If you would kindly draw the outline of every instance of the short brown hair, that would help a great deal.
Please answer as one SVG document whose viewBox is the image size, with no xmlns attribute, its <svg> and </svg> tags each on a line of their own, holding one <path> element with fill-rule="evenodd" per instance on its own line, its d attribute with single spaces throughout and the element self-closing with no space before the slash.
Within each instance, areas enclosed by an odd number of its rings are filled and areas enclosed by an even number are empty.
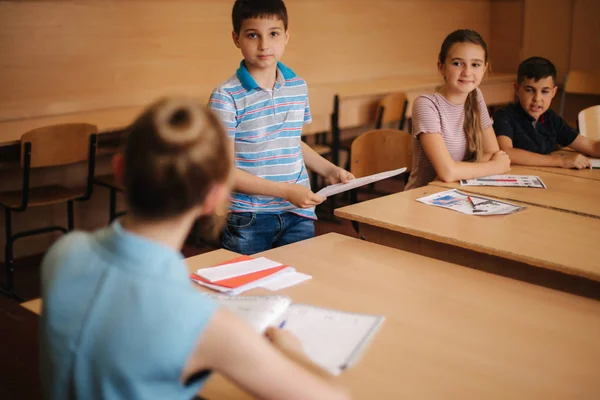
<svg viewBox="0 0 600 400">
<path fill-rule="evenodd" d="M 204 108 L 194 100 L 183 98 L 162 98 L 149 106 L 133 123 L 126 134 L 124 148 L 124 174 L 123 181 L 128 207 L 133 214 L 150 219 L 164 219 L 181 214 L 195 206 L 201 204 L 214 184 L 225 182 L 229 176 L 233 166 L 226 133 L 220 122 L 212 112 Z"/>
<path fill-rule="evenodd" d="M 241 27 L 244 20 L 255 18 L 271 18 L 275 17 L 283 22 L 284 28 L 287 32 L 288 26 L 288 18 L 286 6 L 282 0 L 236 0 L 232 10 L 232 22 L 234 31 L 238 36 L 240 33 Z"/>
</svg>

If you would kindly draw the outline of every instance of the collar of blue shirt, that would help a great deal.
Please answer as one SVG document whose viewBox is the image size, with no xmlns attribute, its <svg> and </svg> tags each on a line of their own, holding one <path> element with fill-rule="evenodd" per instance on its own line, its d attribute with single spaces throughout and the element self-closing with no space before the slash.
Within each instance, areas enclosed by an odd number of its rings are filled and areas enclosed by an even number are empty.
<svg viewBox="0 0 600 400">
<path fill-rule="evenodd" d="M 168 276 L 187 277 L 187 270 L 183 271 L 176 271 L 172 268 L 174 264 L 182 264 L 183 256 L 180 252 L 163 244 L 132 233 L 123 228 L 119 221 L 114 221 L 100 236 L 100 243 L 107 248 L 110 254 L 127 262 L 119 263 L 119 267 L 130 269 L 137 273 L 144 273 L 152 275 L 161 274 Z"/>
<path fill-rule="evenodd" d="M 255 80 L 251 75 L 248 70 L 245 66 L 244 60 L 242 60 L 236 74 L 242 85 L 248 92 L 254 89 L 261 89 Z M 286 79 L 290 79 L 296 77 L 296 75 L 293 70 L 287 67 L 283 63 L 279 62 L 277 64 L 277 78 L 275 84 L 275 88 L 276 90 L 283 86 Z"/>
</svg>

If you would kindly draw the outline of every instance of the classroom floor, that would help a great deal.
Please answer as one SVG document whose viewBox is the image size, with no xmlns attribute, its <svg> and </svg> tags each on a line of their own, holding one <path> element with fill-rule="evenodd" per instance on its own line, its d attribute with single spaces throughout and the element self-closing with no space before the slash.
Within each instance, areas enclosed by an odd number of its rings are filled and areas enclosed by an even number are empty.
<svg viewBox="0 0 600 400">
<path fill-rule="evenodd" d="M 38 317 L 20 306 L 17 302 L 0 295 L 0 399 L 6 400 L 19 399 L 38 399 L 42 397 L 38 370 L 39 366 L 38 357 L 39 350 L 38 335 Z M 18 294 L 26 300 L 40 297 L 40 263 L 43 256 L 39 255 L 17 260 L 15 276 L 15 286 L 18 290 Z M 324 214 L 315 225 L 316 235 L 335 232 L 350 236 L 357 237 L 350 223 L 344 220 L 333 220 Z M 400 180 L 392 179 L 378 183 L 376 190 L 380 192 L 391 193 L 401 191 L 403 186 Z M 187 243 L 182 251 L 186 257 L 203 253 L 215 249 L 206 245 L 198 246 Z M 375 196 L 372 193 L 359 194 L 359 200 L 362 201 Z M 4 278 L 4 266 L 0 263 L 0 277 Z M 345 205 L 343 200 L 338 202 L 337 207 Z"/>
</svg>

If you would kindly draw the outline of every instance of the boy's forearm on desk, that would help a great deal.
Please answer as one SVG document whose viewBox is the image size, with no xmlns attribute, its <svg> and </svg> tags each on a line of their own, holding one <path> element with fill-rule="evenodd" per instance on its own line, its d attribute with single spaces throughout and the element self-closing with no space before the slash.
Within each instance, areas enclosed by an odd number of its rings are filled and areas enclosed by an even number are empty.
<svg viewBox="0 0 600 400">
<path fill-rule="evenodd" d="M 521 149 L 516 148 L 506 149 L 506 152 L 509 156 L 511 160 L 511 164 L 530 166 L 558 167 L 562 167 L 562 157 L 556 154 L 552 155 L 547 155 L 531 152 Z"/>
</svg>

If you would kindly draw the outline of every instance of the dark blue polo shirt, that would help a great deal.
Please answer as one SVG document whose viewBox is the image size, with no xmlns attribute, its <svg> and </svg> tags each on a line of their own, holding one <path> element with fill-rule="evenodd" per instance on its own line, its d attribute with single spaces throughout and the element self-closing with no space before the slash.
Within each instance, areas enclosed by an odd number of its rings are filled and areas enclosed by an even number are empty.
<svg viewBox="0 0 600 400">
<path fill-rule="evenodd" d="M 562 118 L 550 109 L 540 116 L 537 124 L 535 124 L 535 119 L 528 114 L 518 102 L 511 104 L 505 108 L 497 111 L 494 116 L 494 122 L 493 126 L 496 136 L 504 135 L 512 139 L 513 147 L 541 154 L 548 154 L 557 149 L 557 145 L 564 146 L 568 146 L 578 137 L 578 132 L 573 128 Z"/>
</svg>

